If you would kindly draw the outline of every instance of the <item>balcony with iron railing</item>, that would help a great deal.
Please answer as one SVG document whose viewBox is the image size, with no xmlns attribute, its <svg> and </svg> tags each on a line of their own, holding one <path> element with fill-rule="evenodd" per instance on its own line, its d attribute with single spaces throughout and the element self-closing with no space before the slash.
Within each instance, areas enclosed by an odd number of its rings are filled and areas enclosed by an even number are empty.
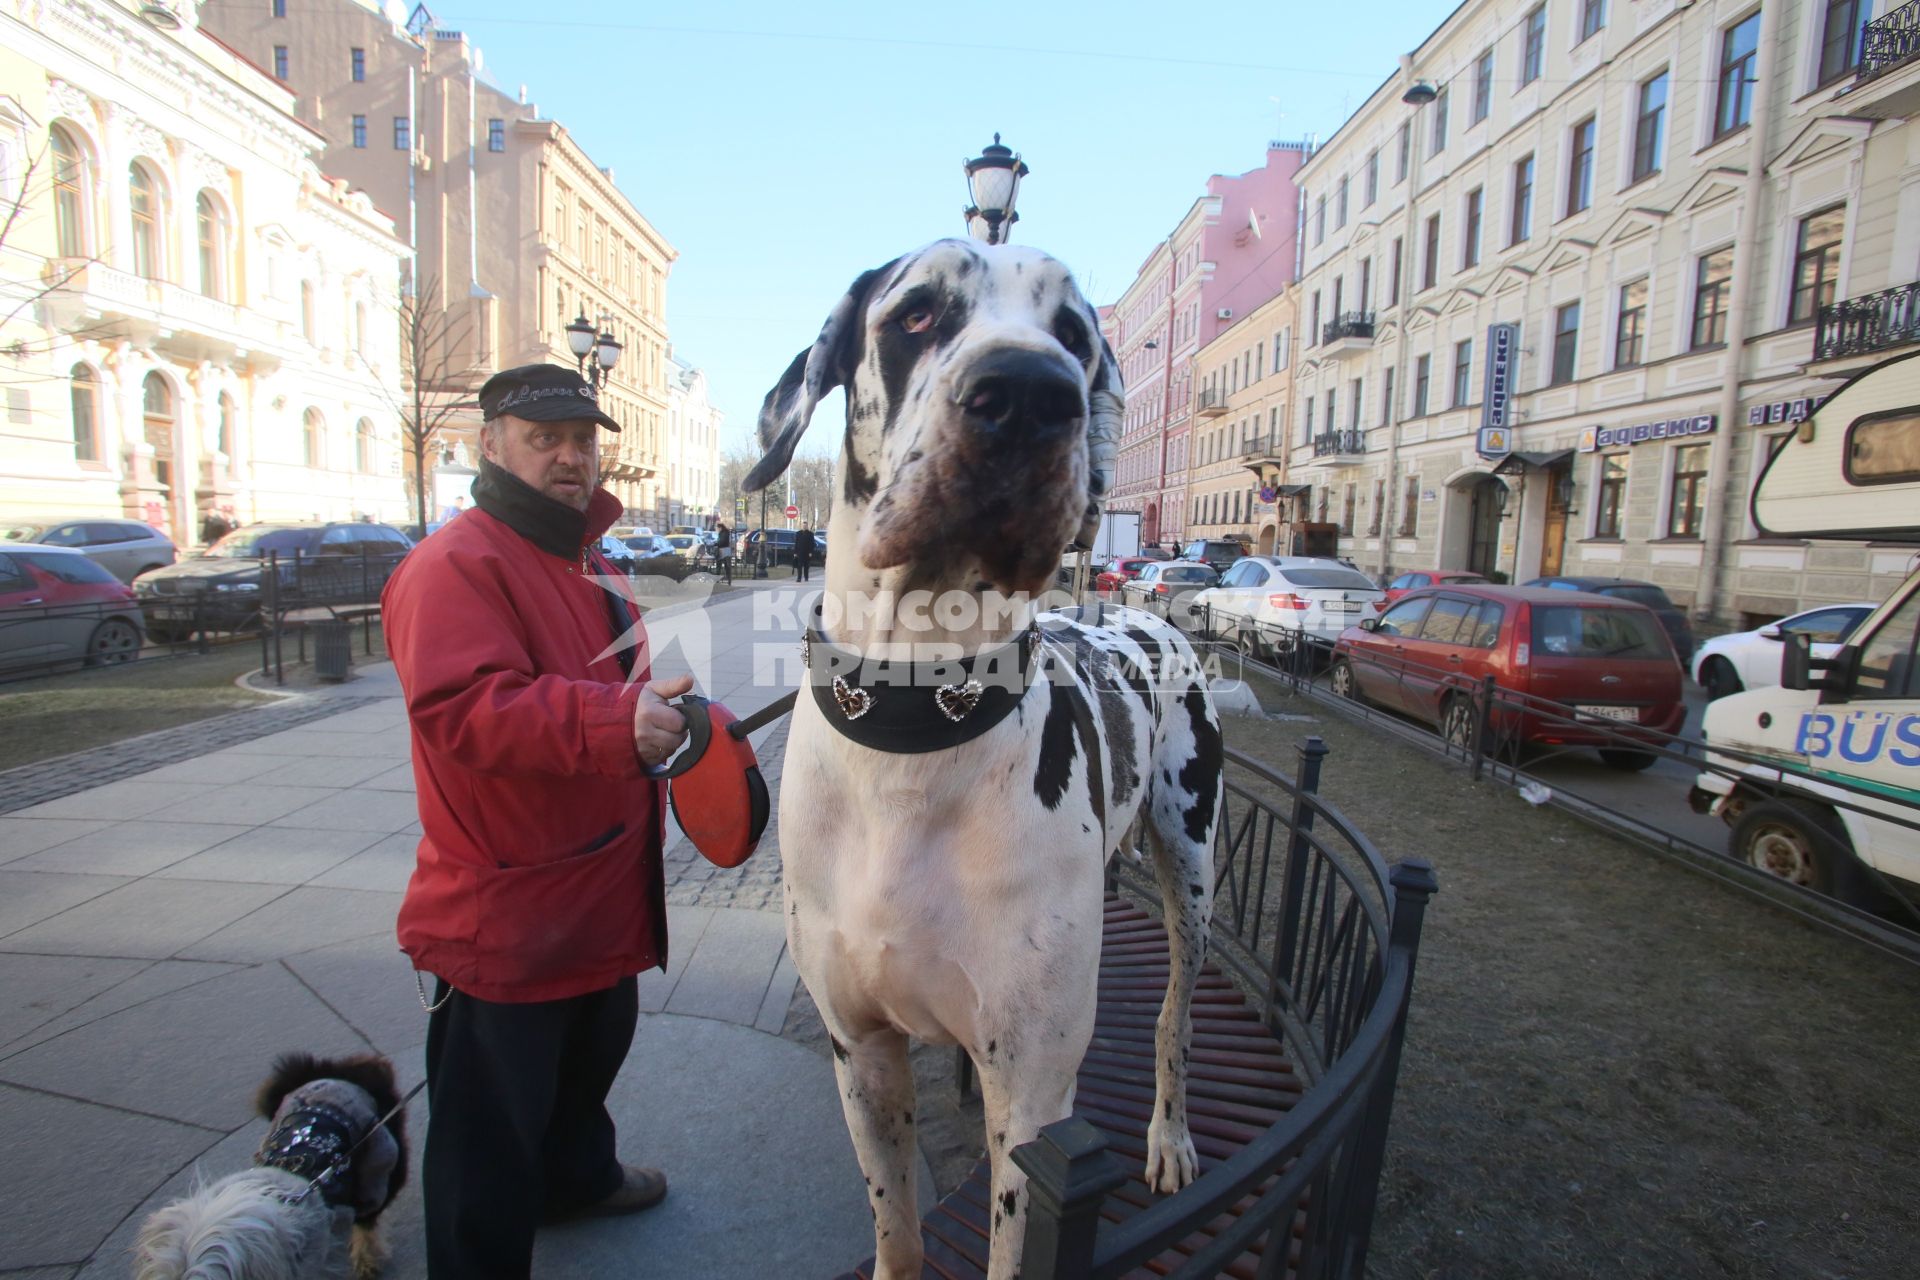
<svg viewBox="0 0 1920 1280">
<path fill-rule="evenodd" d="M 1299 465 L 1310 468 L 1326 468 L 1353 465 L 1364 462 L 1367 454 L 1366 433 L 1362 428 L 1324 432 L 1313 437 L 1309 446 L 1311 457 Z"/>
<path fill-rule="evenodd" d="M 1920 281 L 1820 307 L 1817 320 L 1813 354 L 1814 362 L 1864 355 L 1920 342 Z"/>
<path fill-rule="evenodd" d="M 1330 322 L 1323 325 L 1321 354 L 1325 357 L 1337 358 L 1352 354 L 1364 353 L 1372 348 L 1374 336 L 1375 313 L 1368 311 L 1353 311 L 1339 314 Z"/>
<path fill-rule="evenodd" d="M 1854 81 L 1846 87 L 1843 98 L 1848 114 L 1881 119 L 1907 119 L 1920 112 L 1920 0 L 1912 0 L 1865 24 L 1860 36 L 1859 55 Z"/>
<path fill-rule="evenodd" d="M 1195 394 L 1195 415 L 1201 417 L 1217 417 L 1226 414 L 1228 396 L 1224 391 L 1211 387 L 1203 387 Z"/>
</svg>

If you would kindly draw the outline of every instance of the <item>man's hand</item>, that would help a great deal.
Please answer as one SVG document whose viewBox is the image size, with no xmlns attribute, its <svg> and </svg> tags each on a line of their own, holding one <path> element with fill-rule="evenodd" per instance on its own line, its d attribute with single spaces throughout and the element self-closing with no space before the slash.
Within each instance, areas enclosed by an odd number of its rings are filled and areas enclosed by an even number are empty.
<svg viewBox="0 0 1920 1280">
<path fill-rule="evenodd" d="M 685 675 L 671 679 L 654 681 L 645 686 L 635 707 L 634 740 L 637 754 L 644 765 L 655 766 L 669 759 L 687 737 L 686 717 L 682 712 L 668 704 L 668 700 L 689 692 L 695 684 L 692 675 Z"/>
</svg>

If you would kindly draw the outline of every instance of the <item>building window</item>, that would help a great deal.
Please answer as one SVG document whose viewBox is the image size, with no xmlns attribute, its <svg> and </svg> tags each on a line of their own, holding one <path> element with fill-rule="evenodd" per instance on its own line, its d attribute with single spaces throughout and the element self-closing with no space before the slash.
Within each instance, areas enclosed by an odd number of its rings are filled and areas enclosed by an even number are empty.
<svg viewBox="0 0 1920 1280">
<path fill-rule="evenodd" d="M 1344 227 L 1347 221 L 1349 188 L 1349 180 L 1346 176 L 1342 176 L 1338 184 L 1336 192 L 1336 215 L 1335 224 L 1336 228 Z"/>
<path fill-rule="evenodd" d="M 1448 88 L 1442 86 L 1432 104 L 1433 116 L 1430 143 L 1430 154 L 1437 155 L 1444 150 L 1447 142 L 1449 99 Z"/>
<path fill-rule="evenodd" d="M 1321 291 L 1315 290 L 1311 297 L 1311 305 L 1309 335 L 1309 346 L 1317 345 L 1322 340 L 1321 325 Z"/>
<path fill-rule="evenodd" d="M 1406 480 L 1402 498 L 1402 517 L 1398 532 L 1399 537 L 1412 537 L 1416 535 L 1419 497 L 1419 480 L 1417 475 L 1409 475 Z"/>
<path fill-rule="evenodd" d="M 130 209 L 132 225 L 132 263 L 134 274 L 154 280 L 160 277 L 163 258 L 162 228 L 165 221 L 162 208 L 163 201 L 158 182 L 144 166 L 135 161 L 129 168 Z"/>
<path fill-rule="evenodd" d="M 1426 226 L 1426 245 L 1422 284 L 1422 289 L 1430 289 L 1436 286 L 1437 282 L 1440 236 L 1440 217 L 1437 213 L 1428 218 Z"/>
<path fill-rule="evenodd" d="M 271 16 L 276 19 L 284 19 L 286 16 L 286 0 L 271 0 Z"/>
<path fill-rule="evenodd" d="M 65 129 L 56 126 L 50 130 L 49 144 L 53 160 L 52 178 L 58 250 L 62 257 L 82 257 L 87 255 L 87 212 L 92 201 L 88 170 L 80 147 Z"/>
<path fill-rule="evenodd" d="M 1395 305 L 1399 302 L 1401 277 L 1402 241 L 1397 236 L 1392 243 L 1389 266 L 1389 288 L 1386 301 L 1389 306 Z"/>
<path fill-rule="evenodd" d="M 1823 87 L 1851 74 L 1857 67 L 1864 27 L 1871 16 L 1872 4 L 1861 0 L 1828 0 L 1825 12 L 1819 68 L 1819 85 Z"/>
<path fill-rule="evenodd" d="M 1625 454 L 1612 454 L 1599 457 L 1595 499 L 1596 513 L 1594 532 L 1595 538 L 1616 539 L 1621 537 L 1621 524 L 1624 511 L 1624 498 L 1628 473 Z"/>
<path fill-rule="evenodd" d="M 1397 142 L 1395 184 L 1406 181 L 1408 175 L 1411 126 L 1411 121 L 1403 121 L 1399 130 Z"/>
<path fill-rule="evenodd" d="M 1486 119 L 1490 111 L 1494 66 L 1494 50 L 1490 47 L 1481 54 L 1475 65 L 1473 87 L 1473 95 L 1470 124 L 1477 124 Z"/>
<path fill-rule="evenodd" d="M 1661 171 L 1664 134 L 1664 117 L 1668 94 L 1668 73 L 1664 71 L 1640 84 L 1634 143 L 1632 181 L 1638 182 Z"/>
<path fill-rule="evenodd" d="M 1316 199 L 1315 214 L 1315 242 L 1316 246 L 1323 243 L 1326 229 L 1326 197 L 1322 195 Z"/>
<path fill-rule="evenodd" d="M 1466 197 L 1462 253 L 1462 265 L 1464 270 L 1477 266 L 1480 259 L 1480 245 L 1482 214 L 1484 202 L 1484 188 L 1474 188 Z"/>
<path fill-rule="evenodd" d="M 1363 380 L 1359 378 L 1351 379 L 1350 390 L 1349 417 L 1349 426 L 1351 430 L 1359 430 L 1361 426 L 1363 399 Z"/>
<path fill-rule="evenodd" d="M 1467 405 L 1469 398 L 1471 381 L 1472 339 L 1456 342 L 1453 372 L 1452 397 L 1451 407 L 1457 408 Z"/>
<path fill-rule="evenodd" d="M 273 50 L 273 65 L 275 78 L 284 82 L 289 79 L 289 50 L 287 45 L 274 45 Z"/>
<path fill-rule="evenodd" d="M 1576 376 L 1578 349 L 1578 334 L 1581 304 L 1577 301 L 1560 306 L 1556 309 L 1552 362 L 1552 386 L 1573 381 Z"/>
<path fill-rule="evenodd" d="M 375 429 L 371 420 L 363 417 L 356 424 L 356 469 L 362 474 L 371 474 L 375 469 Z"/>
<path fill-rule="evenodd" d="M 1534 156 L 1528 155 L 1515 163 L 1513 170 L 1513 185 L 1510 221 L 1510 246 L 1519 244 L 1530 238 L 1532 199 L 1534 180 Z"/>
<path fill-rule="evenodd" d="M 1596 119 L 1591 116 L 1572 127 L 1566 205 L 1566 215 L 1571 215 L 1587 209 L 1591 205 L 1593 164 L 1596 129 Z"/>
<path fill-rule="evenodd" d="M 319 470 L 324 464 L 324 420 L 318 407 L 310 407 L 303 413 L 303 449 L 305 466 Z"/>
<path fill-rule="evenodd" d="M 393 149 L 400 150 L 410 150 L 410 118 L 406 116 L 395 116 L 393 120 Z"/>
<path fill-rule="evenodd" d="M 488 148 L 490 152 L 505 152 L 506 146 L 503 118 L 490 118 L 488 125 Z"/>
<path fill-rule="evenodd" d="M 1365 314 L 1370 308 L 1372 257 L 1361 259 L 1359 271 L 1359 281 L 1357 297 L 1357 309 Z"/>
<path fill-rule="evenodd" d="M 1753 74 L 1757 59 L 1757 37 L 1761 14 L 1756 13 L 1724 32 L 1721 45 L 1714 140 L 1718 140 L 1746 126 L 1750 118 Z"/>
<path fill-rule="evenodd" d="M 1349 483 L 1344 488 L 1339 531 L 1342 536 L 1352 536 L 1354 525 L 1356 495 L 1356 485 Z"/>
<path fill-rule="evenodd" d="M 1309 394 L 1305 399 L 1304 408 L 1302 445 L 1311 444 L 1314 432 L 1314 398 Z"/>
<path fill-rule="evenodd" d="M 1724 344 L 1728 301 L 1734 252 L 1732 246 L 1701 256 L 1697 264 L 1691 348 L 1698 349 Z"/>
<path fill-rule="evenodd" d="M 1581 0 L 1580 14 L 1579 41 L 1583 41 L 1597 34 L 1605 26 L 1605 7 L 1604 0 Z"/>
<path fill-rule="evenodd" d="M 1389 425 L 1393 423 L 1396 406 L 1394 402 L 1395 378 L 1395 369 L 1390 365 L 1383 371 L 1383 388 L 1381 418 L 1382 425 Z"/>
<path fill-rule="evenodd" d="M 74 364 L 70 370 L 72 425 L 76 460 L 92 462 L 100 461 L 98 426 L 98 388 L 94 373 L 86 364 Z"/>
<path fill-rule="evenodd" d="M 1673 448 L 1673 472 L 1669 495 L 1667 536 L 1674 538 L 1697 538 L 1701 536 L 1709 450 L 1707 444 L 1694 444 Z"/>
<path fill-rule="evenodd" d="M 1792 299 L 1788 319 L 1789 324 L 1809 323 L 1816 319 L 1820 308 L 1831 305 L 1835 296 L 1846 207 L 1842 205 L 1823 210 L 1802 219 L 1799 226 L 1794 263 Z"/>
<path fill-rule="evenodd" d="M 1619 313 L 1616 325 L 1616 342 L 1614 367 L 1623 369 L 1639 365 L 1644 357 L 1644 338 L 1649 286 L 1647 280 L 1642 279 L 1621 287 L 1619 298 Z"/>
<path fill-rule="evenodd" d="M 1385 503 L 1385 480 L 1376 479 L 1373 490 L 1370 520 L 1368 530 L 1368 536 L 1379 536 L 1382 531 Z"/>
<path fill-rule="evenodd" d="M 196 199 L 196 214 L 200 292 L 205 296 L 214 299 L 224 299 L 227 236 L 222 211 L 208 192 L 202 191 Z"/>
<path fill-rule="evenodd" d="M 314 286 L 311 281 L 301 281 L 301 328 L 303 337 L 309 342 L 315 341 L 316 325 L 316 299 Z"/>
<path fill-rule="evenodd" d="M 1417 417 L 1426 416 L 1428 409 L 1431 365 L 1429 355 L 1423 354 L 1416 358 L 1412 416 Z"/>
<path fill-rule="evenodd" d="M 351 62 L 351 78 L 353 82 L 364 82 L 366 78 L 366 57 L 364 48 L 352 48 L 350 56 Z"/>
<path fill-rule="evenodd" d="M 355 114 L 352 118 L 352 146 L 357 149 L 364 149 L 367 145 L 367 117 L 363 114 Z"/>
<path fill-rule="evenodd" d="M 1363 195 L 1363 208 L 1371 206 L 1377 200 L 1379 175 L 1379 152 L 1377 148 L 1369 152 L 1366 165 Z"/>
<path fill-rule="evenodd" d="M 1337 428 L 1337 390 L 1329 388 L 1325 394 L 1325 431 L 1332 434 Z"/>
<path fill-rule="evenodd" d="M 1542 73 L 1546 25 L 1546 6 L 1542 4 L 1537 6 L 1527 14 L 1524 23 L 1520 82 L 1522 86 L 1530 84 L 1539 79 Z"/>
</svg>

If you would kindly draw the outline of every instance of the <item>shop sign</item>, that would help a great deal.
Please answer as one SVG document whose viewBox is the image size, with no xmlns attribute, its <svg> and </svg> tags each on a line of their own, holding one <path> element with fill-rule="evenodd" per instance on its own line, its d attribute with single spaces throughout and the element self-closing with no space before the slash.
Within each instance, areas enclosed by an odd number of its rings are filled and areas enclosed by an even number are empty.
<svg viewBox="0 0 1920 1280">
<path fill-rule="evenodd" d="M 1503 458 L 1512 452 L 1511 433 L 1508 428 L 1483 426 L 1478 433 L 1477 452 L 1485 458 Z"/>
<path fill-rule="evenodd" d="M 1822 401 L 1824 397 L 1800 397 L 1793 399 L 1752 406 L 1747 409 L 1746 424 L 1751 427 L 1789 423 L 1797 423 L 1808 420 L 1814 410 Z"/>
<path fill-rule="evenodd" d="M 1581 452 L 1590 452 L 1603 448 L 1635 445 L 1650 441 L 1667 440 L 1708 434 L 1716 429 L 1718 415 L 1706 414 L 1687 418 L 1680 418 L 1612 428 L 1590 426 L 1582 429 L 1578 447 Z"/>
<path fill-rule="evenodd" d="M 1517 326 L 1509 323 L 1489 325 L 1487 343 L 1487 358 L 1483 392 L 1482 453 L 1486 453 L 1484 429 L 1499 429 L 1503 435 L 1510 426 L 1510 406 L 1514 357 L 1517 345 Z"/>
</svg>

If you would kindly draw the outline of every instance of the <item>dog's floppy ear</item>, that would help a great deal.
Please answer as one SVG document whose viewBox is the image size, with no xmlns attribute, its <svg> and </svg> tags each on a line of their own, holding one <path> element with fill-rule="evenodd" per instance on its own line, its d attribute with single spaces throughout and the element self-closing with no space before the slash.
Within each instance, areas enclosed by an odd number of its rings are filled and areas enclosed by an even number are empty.
<svg viewBox="0 0 1920 1280">
<path fill-rule="evenodd" d="M 1079 533 L 1072 545 L 1072 550 L 1091 550 L 1097 535 L 1103 500 L 1110 488 L 1116 466 L 1118 444 L 1124 418 L 1124 391 L 1116 359 L 1110 346 L 1102 336 L 1100 360 L 1089 389 L 1089 406 L 1087 432 L 1088 460 L 1088 501 Z"/>
<path fill-rule="evenodd" d="M 764 488 L 788 468 L 794 451 L 820 400 L 835 388 L 850 384 L 864 324 L 866 306 L 876 282 L 899 262 L 895 261 L 860 274 L 834 307 L 813 346 L 797 355 L 764 399 L 758 421 L 759 437 L 766 452 L 742 483 L 743 492 L 753 492 Z"/>
</svg>

